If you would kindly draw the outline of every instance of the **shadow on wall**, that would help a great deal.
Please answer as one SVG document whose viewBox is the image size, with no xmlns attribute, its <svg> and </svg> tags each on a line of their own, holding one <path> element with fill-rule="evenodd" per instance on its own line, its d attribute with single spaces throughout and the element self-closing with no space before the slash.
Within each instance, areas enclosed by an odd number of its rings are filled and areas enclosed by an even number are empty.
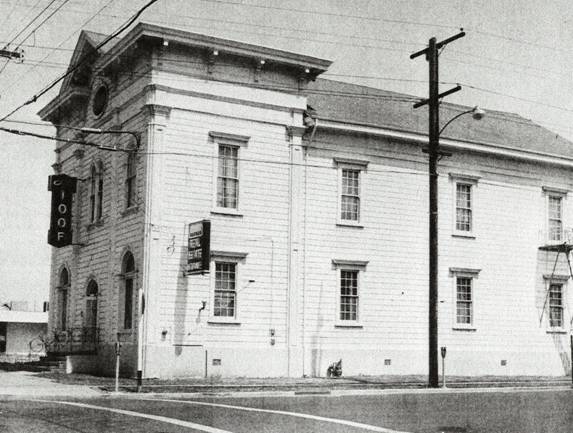
<svg viewBox="0 0 573 433">
<path fill-rule="evenodd" d="M 553 342 L 558 353 L 560 358 L 563 369 L 565 375 L 571 374 L 571 370 L 572 364 L 570 356 L 570 348 L 567 340 L 567 336 L 560 334 L 553 334 L 552 336 Z"/>
<path fill-rule="evenodd" d="M 321 377 L 321 372 L 320 370 L 322 362 L 322 349 L 320 335 L 325 319 L 323 309 L 319 307 L 315 331 L 311 338 L 311 373 L 312 377 Z M 320 305 L 322 302 L 324 291 L 324 284 L 322 281 L 320 285 L 319 295 Z M 322 375 L 326 374 L 324 371 Z"/>
<path fill-rule="evenodd" d="M 174 350 L 175 356 L 181 356 L 183 349 L 183 345 L 185 342 L 185 337 L 188 307 L 187 309 L 188 300 L 189 278 L 184 273 L 187 262 L 187 249 L 184 247 L 180 247 L 180 253 L 179 268 L 176 291 L 173 322 L 174 326 L 173 332 L 174 332 L 173 338 Z"/>
</svg>

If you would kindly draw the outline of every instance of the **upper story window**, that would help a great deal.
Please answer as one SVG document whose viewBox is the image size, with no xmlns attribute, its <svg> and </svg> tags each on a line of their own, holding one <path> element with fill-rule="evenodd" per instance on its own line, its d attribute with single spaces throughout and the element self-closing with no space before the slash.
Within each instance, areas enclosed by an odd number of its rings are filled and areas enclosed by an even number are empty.
<svg viewBox="0 0 573 433">
<path fill-rule="evenodd" d="M 458 236 L 471 237 L 475 237 L 475 192 L 477 187 L 478 177 L 459 174 L 450 173 L 454 188 L 454 205 L 453 228 L 453 234 Z"/>
<path fill-rule="evenodd" d="M 134 152 L 130 152 L 127 157 L 126 174 L 125 186 L 126 196 L 126 208 L 134 207 L 136 203 L 136 186 L 137 164 L 137 154 Z"/>
<path fill-rule="evenodd" d="M 250 137 L 232 134 L 215 132 L 211 131 L 208 135 L 215 145 L 216 159 L 215 176 L 214 211 L 219 213 L 239 215 L 239 208 L 241 201 L 241 167 L 240 162 L 241 154 L 248 143 Z"/>
<path fill-rule="evenodd" d="M 334 158 L 338 169 L 338 176 L 339 190 L 337 223 L 341 225 L 348 225 L 361 226 L 363 219 L 362 215 L 364 174 L 368 165 L 368 161 L 353 160 L 341 158 Z"/>
<path fill-rule="evenodd" d="M 219 148 L 217 186 L 217 207 L 236 209 L 238 208 L 239 196 L 239 147 L 220 143 Z"/>
<path fill-rule="evenodd" d="M 341 210 L 340 219 L 344 221 L 353 221 L 358 222 L 360 218 L 360 170 L 350 169 L 342 169 L 341 176 L 342 176 L 341 195 Z"/>
<path fill-rule="evenodd" d="M 97 222 L 102 218 L 103 200 L 103 166 L 100 163 L 92 165 L 90 172 L 90 188 L 89 192 L 90 196 L 89 198 L 90 206 L 90 222 Z"/>
<path fill-rule="evenodd" d="M 472 185 L 464 183 L 456 183 L 456 231 L 471 232 L 472 230 Z"/>
<path fill-rule="evenodd" d="M 551 243 L 564 241 L 565 237 L 564 233 L 565 207 L 567 194 L 566 190 L 555 188 L 543 187 L 546 209 L 546 223 L 547 241 Z"/>
<path fill-rule="evenodd" d="M 549 240 L 554 241 L 561 241 L 563 237 L 563 197 L 555 195 L 548 195 L 547 201 L 548 209 L 548 226 Z"/>
</svg>

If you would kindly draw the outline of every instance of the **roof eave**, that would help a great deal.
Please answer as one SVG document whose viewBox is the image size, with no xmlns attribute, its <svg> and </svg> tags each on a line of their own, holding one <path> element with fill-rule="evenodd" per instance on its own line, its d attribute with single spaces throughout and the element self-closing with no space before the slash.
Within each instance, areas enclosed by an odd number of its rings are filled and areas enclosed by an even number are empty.
<svg viewBox="0 0 573 433">
<path fill-rule="evenodd" d="M 50 121 L 56 111 L 67 105 L 69 103 L 74 99 L 79 98 L 89 98 L 89 89 L 82 89 L 81 88 L 68 90 L 66 93 L 58 95 L 54 98 L 36 114 L 44 121 Z"/>
<path fill-rule="evenodd" d="M 140 23 L 104 55 L 99 63 L 98 67 L 105 68 L 130 47 L 143 37 L 155 38 L 175 43 L 209 49 L 213 49 L 232 54 L 258 58 L 292 66 L 310 69 L 315 76 L 325 72 L 332 63 L 332 61 L 262 46 L 225 39 L 147 23 Z"/>
<path fill-rule="evenodd" d="M 573 157 L 565 156 L 519 148 L 515 148 L 494 143 L 478 142 L 468 140 L 444 139 L 440 139 L 440 145 L 445 149 L 456 149 L 519 159 L 521 160 L 573 168 Z M 317 129 L 341 131 L 350 133 L 380 136 L 424 145 L 428 145 L 428 136 L 425 134 L 397 129 L 392 129 L 373 125 L 339 121 L 322 117 L 318 117 Z"/>
</svg>

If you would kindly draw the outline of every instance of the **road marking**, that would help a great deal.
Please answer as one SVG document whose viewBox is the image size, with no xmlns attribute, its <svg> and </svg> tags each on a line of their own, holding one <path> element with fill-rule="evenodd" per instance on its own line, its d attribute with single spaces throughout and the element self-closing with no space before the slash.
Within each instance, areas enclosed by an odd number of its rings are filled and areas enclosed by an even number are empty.
<svg viewBox="0 0 573 433">
<path fill-rule="evenodd" d="M 377 426 L 351 421 L 335 418 L 330 418 L 314 415 L 297 412 L 292 412 L 277 410 L 264 409 L 215 403 L 171 399 L 155 398 L 139 398 L 139 400 L 154 401 L 159 401 L 174 402 L 195 405 L 217 407 L 241 410 L 252 412 L 256 412 L 276 414 L 302 418 L 344 425 L 380 433 L 406 433 Z"/>
<path fill-rule="evenodd" d="M 73 402 L 49 400 L 44 400 L 34 399 L 33 401 L 39 402 L 54 403 L 98 410 L 111 412 L 131 416 L 145 418 L 153 420 L 190 428 L 209 433 L 233 433 L 228 431 L 204 425 L 167 417 L 147 414 L 138 412 L 118 409 L 86 404 Z"/>
</svg>

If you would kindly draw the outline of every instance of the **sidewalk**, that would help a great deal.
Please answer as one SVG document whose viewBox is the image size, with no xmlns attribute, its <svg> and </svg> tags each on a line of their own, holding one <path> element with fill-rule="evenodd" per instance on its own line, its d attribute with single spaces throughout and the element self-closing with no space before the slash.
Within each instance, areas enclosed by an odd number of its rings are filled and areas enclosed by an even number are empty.
<svg viewBox="0 0 573 433">
<path fill-rule="evenodd" d="M 104 394 L 103 390 L 84 385 L 79 385 L 60 383 L 49 378 L 39 376 L 37 373 L 24 371 L 0 371 L 0 397 L 21 397 L 25 396 L 42 397 L 64 396 L 69 397 L 90 397 Z"/>
<path fill-rule="evenodd" d="M 418 375 L 413 376 L 366 376 L 342 377 L 337 379 L 317 378 L 227 378 L 215 377 L 205 378 L 147 379 L 143 380 L 141 392 L 150 393 L 212 393 L 246 391 L 293 391 L 297 393 L 314 393 L 321 394 L 337 390 L 427 389 L 427 377 Z M 542 387 L 571 386 L 571 377 L 519 376 L 496 376 L 464 377 L 455 376 L 447 378 L 447 388 Z M 39 373 L 40 377 L 53 380 L 63 384 L 95 388 L 108 392 L 115 391 L 115 382 L 114 378 L 75 374 L 70 375 L 49 373 Z M 119 390 L 123 392 L 136 392 L 136 380 L 127 378 L 121 378 Z"/>
<path fill-rule="evenodd" d="M 327 394 L 334 392 L 349 390 L 354 391 L 397 390 L 422 390 L 427 388 L 427 377 L 419 375 L 413 376 L 366 376 L 342 377 L 337 379 L 315 378 L 227 378 L 215 377 L 205 378 L 145 379 L 142 384 L 141 393 L 152 393 L 187 394 L 194 393 L 205 394 L 247 392 L 294 392 L 294 394 Z M 51 396 L 92 397 L 104 395 L 115 390 L 115 379 L 108 377 L 101 377 L 83 374 L 68 374 L 45 372 L 13 371 L 0 371 L 0 397 L 20 397 L 24 396 L 45 397 Z M 447 377 L 447 389 L 474 388 L 529 388 L 572 387 L 571 377 L 517 376 L 501 376 L 459 377 Z M 119 382 L 119 391 L 123 393 L 135 393 L 137 389 L 136 380 L 129 378 L 121 378 Z"/>
</svg>

